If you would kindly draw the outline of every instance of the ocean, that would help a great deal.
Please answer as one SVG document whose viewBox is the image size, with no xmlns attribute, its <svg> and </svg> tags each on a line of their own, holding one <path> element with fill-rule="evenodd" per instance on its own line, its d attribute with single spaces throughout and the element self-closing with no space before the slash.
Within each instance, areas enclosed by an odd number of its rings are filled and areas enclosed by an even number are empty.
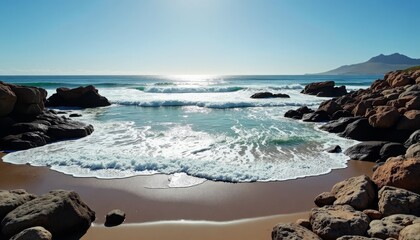
<svg viewBox="0 0 420 240">
<path fill-rule="evenodd" d="M 202 183 L 207 180 L 234 182 L 277 181 L 324 174 L 334 169 L 346 167 L 347 157 L 343 154 L 326 153 L 324 149 L 339 144 L 344 150 L 358 142 L 319 130 L 320 123 L 309 123 L 283 118 L 285 111 L 305 105 L 316 109 L 321 102 L 327 99 L 306 95 L 300 93 L 306 84 L 317 81 L 334 80 L 337 85 L 346 85 L 349 90 L 367 88 L 374 80 L 382 76 L 335 76 L 303 75 L 301 76 L 0 76 L 1 80 L 5 82 L 46 88 L 50 97 L 58 87 L 74 87 L 92 84 L 98 88 L 100 94 L 108 98 L 112 104 L 108 107 L 88 109 L 64 108 L 70 113 L 79 113 L 83 115 L 75 120 L 92 124 L 95 129 L 92 135 L 81 139 L 58 142 L 40 147 L 8 154 L 3 161 L 18 164 L 30 164 L 36 166 L 47 166 L 54 170 L 78 177 L 118 178 L 161 173 L 169 175 L 169 187 L 186 187 Z M 288 94 L 291 98 L 261 99 L 250 99 L 251 94 L 263 91 Z"/>
</svg>

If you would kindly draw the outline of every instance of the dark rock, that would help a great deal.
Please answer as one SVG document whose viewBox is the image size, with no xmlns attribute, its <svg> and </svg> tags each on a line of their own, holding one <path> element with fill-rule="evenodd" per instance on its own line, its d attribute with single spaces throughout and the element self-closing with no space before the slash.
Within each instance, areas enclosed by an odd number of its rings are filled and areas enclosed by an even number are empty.
<svg viewBox="0 0 420 240">
<path fill-rule="evenodd" d="M 44 109 L 44 104 L 47 94 L 46 90 L 41 88 L 21 86 L 9 84 L 10 89 L 16 94 L 17 100 L 13 111 L 15 114 L 30 115 L 34 115 L 42 113 Z"/>
<path fill-rule="evenodd" d="M 18 190 L 13 190 L 9 191 L 5 190 L 0 190 L 0 220 L 4 218 L 7 214 L 19 206 L 29 201 L 33 200 L 36 196 L 28 193 L 24 190 L 22 189 L 16 189 Z"/>
<path fill-rule="evenodd" d="M 420 173 L 420 158 L 411 158 L 405 159 L 396 157 L 398 158 L 389 158 L 384 164 L 376 169 L 373 174 L 372 178 L 373 180 L 379 188 L 386 186 L 392 186 L 405 189 L 411 191 L 415 192 L 420 194 L 420 183 L 419 179 Z"/>
<path fill-rule="evenodd" d="M 272 240 L 321 240 L 321 238 L 316 235 L 316 234 L 301 226 L 296 224 L 290 224 L 280 223 L 274 227 L 271 234 Z"/>
<path fill-rule="evenodd" d="M 11 126 L 11 133 L 13 134 L 17 134 L 29 132 L 44 132 L 44 133 L 48 130 L 48 126 L 47 126 L 43 124 L 30 122 L 31 123 L 17 123 Z"/>
<path fill-rule="evenodd" d="M 5 116 L 9 114 L 13 111 L 17 98 L 15 94 L 11 89 L 9 86 L 5 85 L 1 82 L 0 83 L 0 117 Z"/>
<path fill-rule="evenodd" d="M 396 214 L 405 214 L 414 215 L 420 218 L 420 195 L 410 191 L 403 189 L 389 186 L 385 186 L 379 190 L 378 197 L 379 199 L 378 204 L 379 210 L 384 216 L 388 216 Z"/>
<path fill-rule="evenodd" d="M 330 147 L 325 150 L 329 153 L 341 153 L 342 151 L 341 147 L 339 145 L 335 145 L 335 146 Z"/>
<path fill-rule="evenodd" d="M 348 118 L 343 118 L 336 120 L 331 121 L 321 126 L 320 129 L 321 129 L 328 132 L 335 133 L 339 133 L 344 131 L 348 124 L 349 124 L 361 118 L 359 117 L 346 117 Z"/>
<path fill-rule="evenodd" d="M 364 236 L 369 228 L 369 219 L 367 215 L 361 212 L 354 210 L 351 206 L 345 205 L 335 205 L 331 206 L 325 206 L 321 208 L 315 208 L 311 210 L 310 217 L 310 221 L 312 226 L 313 232 L 325 240 L 334 240 L 340 237 L 347 235 L 357 235 Z"/>
<path fill-rule="evenodd" d="M 48 136 L 49 136 L 56 140 L 60 140 L 78 138 L 84 137 L 91 134 L 94 130 L 92 125 L 88 125 L 80 122 L 69 122 L 65 124 L 62 124 L 54 125 L 48 128 L 48 133 L 47 131 Z"/>
<path fill-rule="evenodd" d="M 364 212 L 362 213 L 365 213 L 371 220 L 375 220 L 382 219 L 383 217 L 382 213 L 377 210 L 371 209 L 366 209 L 362 211 Z"/>
<path fill-rule="evenodd" d="M 279 94 L 274 94 L 270 92 L 258 92 L 260 93 L 256 93 L 251 96 L 251 98 L 257 98 L 255 99 L 266 98 L 290 98 L 290 96 L 286 94 L 278 93 Z"/>
<path fill-rule="evenodd" d="M 312 95 L 315 95 L 321 97 L 338 97 L 347 94 L 347 90 L 346 90 L 345 86 L 337 87 L 335 87 L 335 82 L 333 81 L 327 81 L 325 82 L 317 82 L 309 84 L 304 88 L 301 93 Z"/>
<path fill-rule="evenodd" d="M 376 187 L 372 180 L 368 177 L 364 175 L 361 176 L 353 177 L 345 180 L 335 184 L 332 189 L 331 192 L 335 197 L 334 205 L 348 205 L 352 206 L 355 210 L 362 210 L 372 206 L 376 197 Z"/>
<path fill-rule="evenodd" d="M 320 194 L 315 198 L 314 202 L 318 207 L 322 207 L 328 205 L 332 205 L 336 199 L 335 195 L 333 193 L 329 192 L 324 192 Z"/>
<path fill-rule="evenodd" d="M 397 124 L 396 127 L 399 130 L 409 130 L 414 132 L 415 131 L 419 130 L 420 126 L 420 110 L 409 110 L 411 111 L 406 111 Z"/>
<path fill-rule="evenodd" d="M 9 134 L 10 134 L 10 129 L 12 125 L 16 123 L 14 119 L 10 117 L 4 117 L 0 118 L 0 127 L 1 125 L 0 132 L 0 138 L 5 136 Z"/>
<path fill-rule="evenodd" d="M 94 86 L 90 85 L 85 87 L 80 87 L 72 89 L 64 88 L 58 88 L 55 93 L 46 101 L 46 106 L 51 107 L 68 106 L 86 108 L 90 108 L 107 106 L 111 105 L 109 101 L 104 97 L 99 94 L 97 89 Z"/>
<path fill-rule="evenodd" d="M 413 132 L 407 140 L 405 141 L 404 146 L 407 148 L 416 143 L 419 143 L 420 141 L 420 130 L 416 130 L 418 131 Z"/>
<path fill-rule="evenodd" d="M 412 215 L 396 214 L 397 215 L 392 215 L 384 218 L 380 220 L 373 220 L 370 224 L 370 228 L 368 231 L 369 236 L 376 237 L 381 239 L 394 238 L 398 239 L 399 233 L 405 227 L 412 224 L 417 217 Z"/>
<path fill-rule="evenodd" d="M 303 115 L 302 121 L 307 122 L 320 122 L 329 121 L 330 119 L 330 118 L 327 112 L 320 110 L 321 111 L 316 111 L 312 113 L 308 113 Z"/>
<path fill-rule="evenodd" d="M 50 240 L 53 238 L 52 237 L 51 233 L 44 228 L 39 226 L 35 227 L 32 227 L 24 230 L 11 238 L 10 240 Z"/>
<path fill-rule="evenodd" d="M 417 143 L 412 145 L 406 150 L 405 157 L 408 158 L 420 158 L 420 143 Z"/>
<path fill-rule="evenodd" d="M 69 117 L 81 117 L 82 115 L 81 114 L 73 113 L 74 114 L 70 114 Z"/>
<path fill-rule="evenodd" d="M 344 236 L 336 239 L 339 240 L 382 240 L 378 238 L 372 238 L 361 236 L 348 235 Z"/>
<path fill-rule="evenodd" d="M 23 150 L 36 147 L 42 146 L 48 144 L 46 143 L 50 141 L 50 139 L 45 133 L 41 132 L 26 132 L 28 133 L 24 133 L 15 135 L 9 135 L 0 139 L 0 149 L 7 150 Z"/>
<path fill-rule="evenodd" d="M 296 222 L 296 224 L 301 226 L 311 231 L 312 231 L 312 228 L 309 220 L 307 219 L 298 219 Z"/>
<path fill-rule="evenodd" d="M 387 143 L 383 146 L 382 147 L 379 153 L 380 157 L 380 159 L 384 161 L 388 159 L 389 157 L 393 157 L 401 155 L 404 155 L 406 151 L 406 148 L 400 143 L 395 143 L 389 142 L 391 143 Z"/>
<path fill-rule="evenodd" d="M 343 118 L 353 117 L 353 115 L 350 111 L 344 110 L 340 110 L 335 112 L 331 115 L 331 119 L 334 120 L 340 119 Z"/>
<path fill-rule="evenodd" d="M 317 111 L 324 111 L 331 115 L 338 111 L 342 110 L 342 107 L 338 104 L 332 99 L 325 101 L 322 103 L 320 105 Z"/>
<path fill-rule="evenodd" d="M 356 140 L 361 141 L 368 141 L 377 140 L 379 135 L 378 130 L 371 126 L 366 118 L 362 118 L 350 123 L 349 123 L 343 132 L 339 134 L 339 136 Z"/>
<path fill-rule="evenodd" d="M 303 115 L 305 114 L 314 112 L 314 110 L 310 109 L 306 106 L 303 106 L 295 110 L 290 110 L 285 113 L 284 117 L 296 119 L 302 119 Z"/>
<path fill-rule="evenodd" d="M 77 232 L 85 233 L 95 218 L 95 214 L 80 198 L 76 192 L 70 191 L 59 190 L 57 191 L 52 191 L 20 206 L 12 211 L 2 220 L 1 225 L 3 234 L 7 236 L 12 236 L 30 227 L 41 226 L 50 232 L 51 232 L 54 238 L 60 239 L 60 237 L 71 235 Z"/>
<path fill-rule="evenodd" d="M 110 227 L 119 225 L 123 223 L 125 219 L 126 215 L 123 211 L 118 209 L 113 209 L 115 210 L 110 211 L 106 216 L 105 226 Z"/>
<path fill-rule="evenodd" d="M 370 141 L 366 142 L 363 142 L 355 145 L 347 149 L 344 153 L 348 156 L 353 160 L 369 161 L 374 162 L 380 159 L 380 151 L 382 148 L 387 142 L 375 141 Z"/>
</svg>

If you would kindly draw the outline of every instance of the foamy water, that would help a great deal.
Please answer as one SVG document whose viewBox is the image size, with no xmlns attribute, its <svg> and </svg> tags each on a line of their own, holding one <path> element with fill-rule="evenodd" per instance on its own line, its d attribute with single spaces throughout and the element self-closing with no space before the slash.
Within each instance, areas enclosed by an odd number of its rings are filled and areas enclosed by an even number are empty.
<svg viewBox="0 0 420 240">
<path fill-rule="evenodd" d="M 158 173 L 169 174 L 168 187 L 183 187 L 199 184 L 206 180 L 237 182 L 264 181 L 277 181 L 326 173 L 334 169 L 345 167 L 347 157 L 342 154 L 331 154 L 324 151 L 327 147 L 339 144 L 344 150 L 356 142 L 318 130 L 319 124 L 308 123 L 287 119 L 282 116 L 287 110 L 305 105 L 316 108 L 325 98 L 321 98 L 300 94 L 305 84 L 319 79 L 302 76 L 298 79 L 275 77 L 248 76 L 244 77 L 211 77 L 191 79 L 164 77 L 104 77 L 55 77 L 40 78 L 34 77 L 8 79 L 12 82 L 31 84 L 47 88 L 50 96 L 59 83 L 65 86 L 96 84 L 101 94 L 107 97 L 113 104 L 109 107 L 71 111 L 84 115 L 79 120 L 92 124 L 95 129 L 92 135 L 81 139 L 53 143 L 45 146 L 8 154 L 3 161 L 19 164 L 29 163 L 36 166 L 49 166 L 55 170 L 80 177 L 117 178 Z M 262 91 L 290 94 L 290 98 L 263 99 L 250 99 L 251 94 Z M 375 78 L 359 77 L 353 83 L 350 78 L 340 79 L 354 89 L 367 86 Z"/>
</svg>

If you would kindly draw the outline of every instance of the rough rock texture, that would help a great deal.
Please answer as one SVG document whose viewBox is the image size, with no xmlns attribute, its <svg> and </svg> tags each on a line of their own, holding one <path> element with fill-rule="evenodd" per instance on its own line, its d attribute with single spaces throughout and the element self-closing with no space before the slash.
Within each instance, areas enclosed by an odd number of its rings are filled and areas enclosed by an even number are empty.
<svg viewBox="0 0 420 240">
<path fill-rule="evenodd" d="M 52 237 L 51 233 L 44 228 L 39 226 L 35 227 L 34 227 L 26 229 L 12 237 L 10 240 L 50 240 L 53 238 Z"/>
<path fill-rule="evenodd" d="M 346 90 L 345 86 L 337 87 L 335 87 L 335 82 L 333 81 L 327 81 L 323 82 L 317 82 L 309 84 L 304 88 L 301 93 L 312 95 L 315 95 L 321 97 L 336 97 L 341 96 L 347 94 L 347 90 Z"/>
<path fill-rule="evenodd" d="M 400 231 L 398 239 L 401 240 L 420 240 L 420 223 L 416 223 L 406 227 Z"/>
<path fill-rule="evenodd" d="M 416 143 L 419 143 L 420 141 L 420 130 L 416 130 L 418 131 L 413 132 L 407 140 L 405 141 L 404 146 L 407 148 Z"/>
<path fill-rule="evenodd" d="M 307 122 L 318 122 L 329 121 L 330 119 L 330 117 L 326 111 L 320 110 L 318 110 L 312 113 L 308 113 L 303 115 L 302 120 L 302 121 Z"/>
<path fill-rule="evenodd" d="M 371 209 L 366 209 L 362 211 L 364 212 L 362 213 L 365 213 L 371 220 L 375 220 L 382 219 L 383 216 L 382 213 L 377 210 Z"/>
<path fill-rule="evenodd" d="M 17 98 L 15 94 L 10 88 L 10 87 L 5 85 L 0 82 L 0 117 L 5 116 L 9 114 L 13 111 Z"/>
<path fill-rule="evenodd" d="M 327 112 L 330 116 L 331 115 L 336 112 L 342 110 L 342 108 L 339 104 L 332 100 L 328 100 L 322 103 L 321 103 L 318 109 L 319 110 Z"/>
<path fill-rule="evenodd" d="M 409 110 L 411 111 L 406 111 L 402 117 L 400 119 L 396 127 L 399 130 L 406 130 L 415 131 L 419 129 L 420 127 L 420 110 Z"/>
<path fill-rule="evenodd" d="M 124 211 L 117 209 L 113 209 L 115 210 L 110 211 L 106 216 L 105 226 L 111 227 L 112 226 L 116 226 L 121 224 L 124 222 L 126 215 Z"/>
<path fill-rule="evenodd" d="M 331 121 L 321 126 L 320 129 L 321 129 L 328 132 L 335 133 L 340 133 L 344 131 L 346 129 L 347 125 L 361 118 L 357 117 L 346 117 L 344 118 L 339 118 L 341 119 Z"/>
<path fill-rule="evenodd" d="M 264 98 L 290 98 L 290 96 L 286 94 L 278 93 L 279 94 L 274 94 L 270 92 L 258 92 L 260 93 L 256 93 L 251 96 L 251 98 L 257 99 Z"/>
<path fill-rule="evenodd" d="M 309 220 L 307 219 L 298 219 L 296 222 L 296 224 L 301 226 L 311 231 L 312 231 L 312 227 Z"/>
<path fill-rule="evenodd" d="M 338 240 L 381 240 L 378 238 L 372 238 L 360 236 L 356 236 L 346 235 L 348 236 L 344 236 L 337 239 Z"/>
<path fill-rule="evenodd" d="M 375 128 L 371 126 L 366 118 L 361 118 L 347 125 L 344 131 L 339 134 L 340 136 L 360 141 L 371 141 L 377 139 L 378 139 L 378 133 L 379 131 Z"/>
<path fill-rule="evenodd" d="M 5 190 L 0 190 L 0 220 L 1 220 L 10 212 L 19 206 L 29 201 L 33 200 L 36 196 L 28 193 L 25 190 L 21 189 L 16 189 L 18 190 L 13 190 L 9 191 Z"/>
<path fill-rule="evenodd" d="M 417 143 L 412 145 L 406 150 L 405 157 L 408 158 L 420 158 L 420 143 Z"/>
<path fill-rule="evenodd" d="M 380 155 L 380 151 L 382 148 L 387 142 L 379 141 L 369 141 L 367 142 L 363 142 L 355 145 L 347 149 L 344 153 L 348 156 L 353 160 L 370 161 L 374 162 L 381 158 Z"/>
<path fill-rule="evenodd" d="M 85 108 L 102 107 L 111 105 L 109 101 L 104 97 L 99 94 L 97 89 L 94 86 L 90 85 L 85 87 L 80 87 L 72 89 L 66 88 L 58 88 L 55 93 L 46 101 L 46 106 L 50 107 L 69 106 Z"/>
<path fill-rule="evenodd" d="M 310 109 L 306 106 L 303 106 L 295 110 L 288 110 L 284 115 L 284 117 L 289 118 L 298 119 L 302 119 L 303 115 L 305 114 L 314 112 L 314 110 Z"/>
<path fill-rule="evenodd" d="M 406 149 L 403 144 L 399 143 L 396 143 L 390 142 L 388 143 L 387 143 L 381 148 L 379 153 L 380 159 L 384 161 L 391 157 L 399 156 L 400 155 L 404 155 L 406 151 Z"/>
<path fill-rule="evenodd" d="M 396 214 L 384 218 L 380 220 L 375 220 L 371 221 L 370 225 L 370 229 L 368 231 L 369 236 L 378 238 L 385 239 L 390 237 L 398 239 L 399 233 L 402 229 L 409 225 L 413 224 L 413 220 L 417 219 L 417 217 L 412 215 Z"/>
<path fill-rule="evenodd" d="M 335 145 L 335 146 L 330 147 L 325 150 L 326 151 L 329 153 L 341 153 L 342 151 L 341 147 L 339 145 Z"/>
<path fill-rule="evenodd" d="M 328 205 L 332 205 L 336 199 L 335 195 L 330 192 L 323 192 L 316 197 L 314 201 L 315 203 L 318 207 L 322 207 Z"/>
<path fill-rule="evenodd" d="M 332 240 L 347 235 L 357 235 L 364 236 L 369 228 L 369 217 L 365 214 L 361 212 L 354 210 L 351 206 L 347 205 L 334 205 L 332 206 L 325 206 L 321 208 L 315 208 L 311 210 L 310 217 L 310 221 L 314 232 L 323 239 L 328 240 Z"/>
<path fill-rule="evenodd" d="M 400 113 L 398 112 L 397 108 L 388 106 L 379 106 L 373 110 L 373 112 L 369 118 L 369 124 L 376 128 L 387 128 L 391 127 L 396 124 L 400 117 Z"/>
<path fill-rule="evenodd" d="M 420 158 L 411 158 L 407 159 L 397 158 L 390 158 L 381 166 L 376 169 L 373 174 L 372 179 L 376 184 L 380 188 L 387 186 L 393 186 L 398 188 L 402 188 L 413 192 L 420 193 Z"/>
<path fill-rule="evenodd" d="M 414 215 L 420 217 L 420 195 L 409 191 L 404 189 L 386 186 L 379 190 L 378 195 L 378 206 L 379 210 L 384 216 L 388 216 L 396 214 L 407 214 Z"/>
<path fill-rule="evenodd" d="M 363 176 L 353 177 L 340 182 L 334 185 L 331 192 L 335 197 L 334 205 L 348 205 L 352 206 L 355 210 L 362 210 L 367 208 L 371 206 L 376 197 L 376 186 L 368 176 L 362 175 Z"/>
<path fill-rule="evenodd" d="M 316 235 L 316 234 L 301 226 L 296 224 L 285 224 L 281 223 L 281 224 L 276 225 L 273 229 L 271 234 L 272 240 L 321 240 L 321 238 Z"/>
<path fill-rule="evenodd" d="M 16 208 L 8 214 L 6 216 L 1 222 L 2 232 L 5 236 L 12 236 L 30 227 L 41 226 L 51 232 L 55 238 L 72 234 L 75 232 L 86 232 L 95 218 L 95 213 L 82 201 L 77 193 L 72 191 L 57 190 L 41 196 Z"/>
</svg>

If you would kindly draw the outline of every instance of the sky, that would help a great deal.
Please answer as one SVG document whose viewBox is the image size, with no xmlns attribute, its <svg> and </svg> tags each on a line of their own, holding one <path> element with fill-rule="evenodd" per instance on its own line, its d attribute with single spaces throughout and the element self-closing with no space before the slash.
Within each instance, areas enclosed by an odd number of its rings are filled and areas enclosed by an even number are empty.
<svg viewBox="0 0 420 240">
<path fill-rule="evenodd" d="M 349 1 L 327 0 L 35 0 L 0 0 L 0 75 L 113 74 L 143 75 L 198 74 L 299 74 L 323 72 L 347 64 L 363 62 L 376 55 L 398 52 L 414 58 L 420 58 L 420 13 L 420 0 L 355 0 Z"/>
</svg>

